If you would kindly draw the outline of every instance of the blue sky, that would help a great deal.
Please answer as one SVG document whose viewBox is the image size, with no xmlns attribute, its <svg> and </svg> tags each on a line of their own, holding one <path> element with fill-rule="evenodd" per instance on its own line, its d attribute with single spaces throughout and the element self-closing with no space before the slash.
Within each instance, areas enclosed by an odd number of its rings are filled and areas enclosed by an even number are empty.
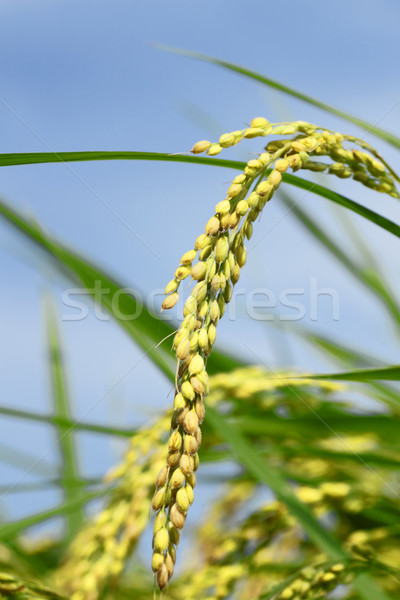
<svg viewBox="0 0 400 600">
<path fill-rule="evenodd" d="M 187 151 L 195 141 L 241 127 L 257 115 L 276 120 L 301 119 L 360 135 L 361 130 L 309 106 L 213 66 L 156 50 L 153 41 L 187 48 L 239 63 L 400 134 L 400 86 L 398 72 L 400 5 L 393 0 L 324 3 L 315 1 L 275 3 L 255 1 L 248 5 L 237 0 L 146 2 L 5 1 L 0 6 L 0 131 L 0 152 L 27 152 L 89 150 Z M 233 172 L 190 165 L 129 162 L 115 162 L 2 168 L 0 175 L 0 196 L 39 221 L 48 231 L 117 275 L 126 286 L 139 288 L 145 298 L 170 280 L 182 252 L 191 248 L 231 179 Z M 240 285 L 243 290 L 235 322 L 221 321 L 219 341 L 251 360 L 257 360 L 248 348 L 249 340 L 256 355 L 273 367 L 285 365 L 305 369 L 325 369 L 329 366 L 314 350 L 283 334 L 272 324 L 246 318 L 246 293 L 262 286 L 277 295 L 286 288 L 304 288 L 307 310 L 312 277 L 320 288 L 336 289 L 340 302 L 340 319 L 333 322 L 328 298 L 321 298 L 318 322 L 310 321 L 308 310 L 302 324 L 351 344 L 356 340 L 365 351 L 383 356 L 388 362 L 398 362 L 398 347 L 385 316 L 376 303 L 325 251 L 314 243 L 276 200 L 268 206 L 248 248 L 254 247 Z M 68 314 L 61 297 L 69 283 L 0 221 L 2 293 L 0 297 L 2 404 L 46 412 L 51 406 L 46 359 L 42 298 L 44 291 L 53 293 L 62 314 Z M 75 416 L 88 413 L 89 420 L 118 424 L 134 423 L 168 404 L 169 383 L 146 361 L 124 376 L 142 354 L 114 324 L 97 320 L 92 311 L 84 321 L 61 323 Z M 49 450 L 55 439 L 46 427 L 2 418 L 1 443 L 24 450 L 33 461 L 46 454 L 45 462 L 57 465 L 57 449 Z M 365 239 L 395 288 L 400 264 L 396 239 L 354 216 L 345 214 Z M 100 437 L 77 435 L 83 472 L 99 476 L 119 456 L 121 445 Z M 335 236 L 346 251 L 357 253 L 333 207 L 319 197 L 291 192 Z M 397 201 L 348 182 L 334 182 L 333 187 L 398 222 L 400 210 Z M 1 499 L 4 513 L 11 518 L 54 505 L 58 491 L 29 494 L 10 494 Z M 34 471 L 28 475 L 6 461 L 0 468 L 2 482 L 38 480 Z M 253 140 L 223 155 L 244 160 L 261 147 Z M 399 155 L 384 142 L 368 137 L 396 167 Z"/>
</svg>

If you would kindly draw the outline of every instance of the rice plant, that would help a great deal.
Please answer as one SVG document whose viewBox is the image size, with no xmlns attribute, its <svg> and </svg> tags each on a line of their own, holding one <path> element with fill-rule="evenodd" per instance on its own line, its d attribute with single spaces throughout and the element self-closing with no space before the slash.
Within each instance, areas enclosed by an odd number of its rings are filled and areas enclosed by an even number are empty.
<svg viewBox="0 0 400 600">
<path fill-rule="evenodd" d="M 64 244 L 8 204 L 0 202 L 0 215 L 6 223 L 43 252 L 61 274 L 90 291 L 97 280 L 104 285 L 103 307 L 166 376 L 166 394 L 173 385 L 173 407 L 135 432 L 72 419 L 57 313 L 47 298 L 45 308 L 54 415 L 48 416 L 1 407 L 1 413 L 45 422 L 57 428 L 63 462 L 58 484 L 64 493 L 63 503 L 54 509 L 0 526 L 0 598 L 66 598 L 84 600 L 167 597 L 173 600 L 223 599 L 300 600 L 323 598 L 393 600 L 400 595 L 399 496 L 399 365 L 388 365 L 356 348 L 350 348 L 301 328 L 295 331 L 340 367 L 340 372 L 312 374 L 285 369 L 273 373 L 262 364 L 252 365 L 216 347 L 217 329 L 247 261 L 246 246 L 263 213 L 279 194 L 286 203 L 290 186 L 308 190 L 364 217 L 393 236 L 400 237 L 400 226 L 382 215 L 302 176 L 310 172 L 353 181 L 398 200 L 398 174 L 377 150 L 361 139 L 303 121 L 271 123 L 264 117 L 255 117 L 247 128 L 222 134 L 217 141 L 199 140 L 188 154 L 125 152 L 83 152 L 0 155 L 1 166 L 91 160 L 157 160 L 232 168 L 237 172 L 204 226 L 199 222 L 199 234 L 191 249 L 182 248 L 182 257 L 165 289 L 161 312 L 175 308 L 183 280 L 195 282 L 184 301 L 183 318 L 178 328 L 140 304 L 141 316 L 133 322 L 116 316 L 111 299 L 124 286 L 100 267 Z M 130 438 L 124 457 L 94 490 L 79 475 L 73 433 L 76 429 Z M 296 206 L 294 216 L 376 299 L 386 310 L 395 330 L 400 324 L 400 308 L 378 268 L 374 273 L 360 268 L 315 218 Z M 239 66 L 195 55 L 287 92 L 373 131 L 375 135 L 400 149 L 399 138 Z M 212 501 L 203 503 L 201 519 L 193 522 L 191 532 L 184 526 L 196 497 L 196 473 L 205 466 L 219 481 Z M 64 517 L 65 529 L 51 539 L 31 540 L 28 529 L 57 515 Z M 245 163 L 215 157 L 236 144 L 254 144 L 258 156 Z M 127 314 L 141 303 L 133 295 L 122 296 Z M 354 382 L 358 383 L 366 404 L 357 404 L 352 394 Z M 101 506 L 94 515 L 84 507 L 93 499 L 101 499 Z M 138 546 L 149 538 L 147 555 Z"/>
</svg>

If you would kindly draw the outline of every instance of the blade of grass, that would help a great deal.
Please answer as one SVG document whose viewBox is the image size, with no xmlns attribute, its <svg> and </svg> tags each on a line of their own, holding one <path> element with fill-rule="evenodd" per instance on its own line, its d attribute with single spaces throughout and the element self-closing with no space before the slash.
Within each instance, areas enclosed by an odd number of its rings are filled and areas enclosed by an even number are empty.
<svg viewBox="0 0 400 600">
<path fill-rule="evenodd" d="M 57 325 L 56 309 L 53 301 L 46 297 L 44 301 L 44 309 L 46 320 L 47 339 L 51 379 L 52 396 L 54 411 L 54 416 L 63 419 L 70 420 L 70 402 L 67 388 L 63 358 L 63 351 Z M 69 503 L 79 496 L 83 485 L 71 487 L 69 481 L 79 481 L 79 470 L 77 462 L 77 451 L 73 436 L 73 428 L 67 427 L 59 422 L 56 426 L 56 434 L 59 441 L 59 448 L 61 456 L 60 477 L 66 503 Z M 79 530 L 84 523 L 83 506 L 67 514 L 66 523 L 67 530 L 65 543 L 68 543 Z"/>
<path fill-rule="evenodd" d="M 305 102 L 348 121 L 384 140 L 395 147 L 400 149 L 400 139 L 392 134 L 392 133 L 377 127 L 373 124 L 305 94 L 261 74 L 236 64 L 221 60 L 211 56 L 196 52 L 157 43 L 153 47 L 163 51 L 180 55 L 216 65 L 244 76 L 259 82 Z"/>
<path fill-rule="evenodd" d="M 238 460 L 255 479 L 271 488 L 278 498 L 285 503 L 288 509 L 301 525 L 313 542 L 332 559 L 338 560 L 348 557 L 339 541 L 330 531 L 323 528 L 308 507 L 299 501 L 286 481 L 278 470 L 266 464 L 238 430 L 219 413 L 210 407 L 207 407 L 207 418 L 218 435 L 229 444 Z M 355 585 L 361 597 L 365 600 L 389 600 L 387 595 L 378 588 L 373 581 L 368 577 L 369 586 L 365 586 L 363 579 L 359 587 L 356 580 Z"/>
<path fill-rule="evenodd" d="M 134 435 L 136 431 L 135 429 L 129 429 L 114 427 L 100 425 L 83 421 L 75 421 L 64 417 L 53 415 L 41 414 L 33 412 L 15 409 L 10 407 L 0 406 L 0 414 L 18 418 L 51 424 L 59 428 L 68 429 L 73 429 L 83 431 L 87 431 L 100 434 L 124 437 L 130 437 Z"/>
<path fill-rule="evenodd" d="M 394 365 L 382 368 L 368 369 L 364 369 L 348 372 L 329 374 L 316 374 L 306 375 L 298 377 L 294 376 L 289 376 L 289 378 L 308 378 L 316 380 L 324 380 L 326 379 L 333 380 L 363 382 L 368 382 L 372 380 L 393 381 L 400 381 L 400 365 Z"/>
<path fill-rule="evenodd" d="M 345 366 L 353 368 L 370 368 L 384 365 L 379 363 L 379 358 L 369 356 L 357 349 L 346 346 L 341 342 L 335 341 L 312 332 L 303 327 L 296 326 L 292 331 L 305 340 L 313 347 L 323 351 L 336 362 Z M 370 381 L 367 390 L 375 400 L 382 402 L 398 410 L 400 400 L 398 392 L 389 384 L 376 381 Z"/>
<path fill-rule="evenodd" d="M 247 166 L 245 162 L 186 155 L 175 155 L 160 153 L 132 152 L 72 152 L 68 153 L 43 153 L 9 154 L 0 155 L 0 166 L 44 163 L 55 162 L 68 162 L 68 161 L 125 159 L 136 160 L 154 160 L 172 162 L 179 162 L 208 165 L 242 170 Z M 400 237 L 400 226 L 379 214 L 331 190 L 320 185 L 289 174 L 284 174 L 283 181 L 289 184 L 314 193 L 356 213 L 398 237 Z M 3 212 L 9 207 L 2 203 Z"/>
<path fill-rule="evenodd" d="M 0 167 L 23 165 L 54 163 L 79 162 L 109 160 L 131 160 L 160 161 L 184 163 L 190 163 L 224 167 L 243 170 L 246 163 L 224 159 L 216 159 L 206 156 L 194 156 L 190 154 L 172 154 L 152 152 L 128 151 L 78 151 L 76 152 L 56 152 L 34 153 L 7 153 L 0 154 Z"/>
<path fill-rule="evenodd" d="M 258 416 L 243 415 L 235 424 L 243 433 L 264 436 L 270 435 L 280 439 L 286 439 L 288 430 L 295 437 L 299 437 L 301 441 L 324 437 L 326 433 L 325 429 L 321 429 L 321 422 L 315 417 L 277 418 L 269 414 L 268 419 L 262 419 Z M 323 419 L 330 430 L 340 434 L 349 433 L 373 433 L 387 443 L 395 444 L 399 437 L 400 422 L 391 415 L 367 415 L 351 414 L 344 416 L 328 416 L 324 414 Z"/>
</svg>

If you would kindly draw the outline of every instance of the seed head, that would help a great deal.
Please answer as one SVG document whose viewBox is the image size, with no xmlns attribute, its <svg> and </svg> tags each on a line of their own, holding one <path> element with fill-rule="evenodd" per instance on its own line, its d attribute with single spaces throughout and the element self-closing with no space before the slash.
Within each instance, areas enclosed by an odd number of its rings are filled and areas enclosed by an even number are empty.
<svg viewBox="0 0 400 600">
<path fill-rule="evenodd" d="M 216 294 L 220 288 L 221 282 L 220 276 L 221 275 L 217 274 L 212 278 L 211 285 L 211 290 L 212 290 L 214 294 Z"/>
<path fill-rule="evenodd" d="M 168 530 L 170 539 L 173 545 L 174 544 L 178 544 L 180 537 L 180 531 L 172 524 L 174 523 L 169 522 L 168 525 Z"/>
<path fill-rule="evenodd" d="M 257 186 L 256 191 L 259 196 L 263 196 L 267 195 L 271 188 L 271 184 L 269 182 L 265 181 L 261 181 Z"/>
<path fill-rule="evenodd" d="M 306 145 L 301 141 L 298 140 L 294 141 L 291 143 L 293 150 L 298 153 L 303 152 L 305 152 L 307 148 L 306 149 Z"/>
<path fill-rule="evenodd" d="M 299 169 L 301 165 L 301 160 L 299 154 L 294 154 L 291 156 L 287 158 L 289 165 L 294 171 Z"/>
<path fill-rule="evenodd" d="M 181 330 L 186 329 L 188 333 L 190 333 L 195 329 L 196 321 L 196 320 L 193 315 L 187 315 L 182 322 L 181 326 Z"/>
<path fill-rule="evenodd" d="M 262 129 L 258 127 L 252 127 L 247 129 L 246 129 L 243 134 L 243 137 L 249 139 L 251 139 L 260 135 L 261 135 L 262 131 Z"/>
<path fill-rule="evenodd" d="M 231 146 L 235 143 L 235 136 L 231 134 L 222 134 L 219 139 L 219 143 L 222 147 L 227 148 Z"/>
<path fill-rule="evenodd" d="M 198 376 L 192 376 L 190 380 L 192 386 L 196 393 L 201 395 L 204 394 L 206 389 L 205 386 L 199 378 Z"/>
<path fill-rule="evenodd" d="M 192 263 L 192 262 L 195 258 L 197 253 L 196 250 L 193 249 L 185 253 L 181 258 L 180 263 L 183 265 L 188 265 Z"/>
<path fill-rule="evenodd" d="M 186 381 L 185 380 L 182 384 L 181 391 L 182 395 L 187 399 L 192 401 L 195 397 L 195 393 L 192 386 L 191 386 L 190 382 Z"/>
<path fill-rule="evenodd" d="M 280 184 L 282 180 L 282 176 L 280 172 L 277 170 L 273 170 L 270 174 L 268 178 L 268 180 L 272 186 L 276 189 Z"/>
<path fill-rule="evenodd" d="M 235 285 L 239 279 L 240 277 L 240 267 L 238 263 L 236 263 L 232 272 L 231 277 L 232 284 Z"/>
<path fill-rule="evenodd" d="M 183 485 L 185 478 L 184 474 L 183 473 L 180 468 L 177 468 L 172 474 L 171 478 L 169 483 L 171 490 L 179 488 Z"/>
<path fill-rule="evenodd" d="M 174 571 L 174 562 L 170 553 L 168 552 L 165 557 L 164 562 L 165 565 L 168 573 L 168 578 L 169 580 L 172 576 Z"/>
<path fill-rule="evenodd" d="M 211 345 L 214 345 L 216 337 L 216 327 L 214 323 L 212 323 L 209 325 L 208 332 L 208 340 Z"/>
<path fill-rule="evenodd" d="M 194 410 L 190 410 L 186 415 L 184 419 L 183 423 L 186 433 L 193 434 L 195 433 L 198 427 L 199 421 L 199 420 L 195 411 Z"/>
<path fill-rule="evenodd" d="M 165 513 L 164 511 L 160 511 L 156 516 L 155 518 L 153 530 L 154 536 L 160 529 L 164 528 L 165 524 Z M 193 467 L 194 465 L 194 460 L 193 462 Z"/>
<path fill-rule="evenodd" d="M 180 392 L 176 394 L 174 400 L 174 410 L 181 410 L 186 407 L 186 401 L 182 394 Z"/>
<path fill-rule="evenodd" d="M 194 472 L 187 476 L 186 475 L 186 480 L 192 487 L 194 489 L 196 485 L 196 477 Z"/>
<path fill-rule="evenodd" d="M 191 336 L 189 342 L 190 340 L 190 350 L 192 353 L 197 351 L 198 345 L 198 331 L 195 331 Z"/>
<path fill-rule="evenodd" d="M 252 208 L 257 206 L 259 202 L 260 198 L 260 197 L 257 192 L 252 192 L 249 196 L 247 200 L 249 206 Z"/>
<path fill-rule="evenodd" d="M 193 279 L 198 280 L 203 280 L 205 276 L 207 269 L 206 263 L 201 261 L 200 261 L 193 266 L 191 270 L 191 275 Z"/>
<path fill-rule="evenodd" d="M 156 485 L 159 489 L 160 488 L 164 486 L 167 480 L 169 468 L 165 466 L 159 471 L 159 472 L 156 479 Z"/>
<path fill-rule="evenodd" d="M 183 454 L 180 460 L 180 468 L 182 472 L 185 475 L 189 475 L 194 469 L 194 461 L 191 455 L 189 455 L 185 453 L 186 454 Z"/>
<path fill-rule="evenodd" d="M 194 471 L 198 471 L 197 470 L 199 466 L 199 455 L 197 453 L 193 456 L 194 466 Z"/>
<path fill-rule="evenodd" d="M 169 542 L 169 536 L 167 531 L 164 527 L 162 529 L 158 531 L 154 537 L 153 545 L 155 550 L 160 553 L 162 553 L 166 550 L 167 550 Z"/>
<path fill-rule="evenodd" d="M 228 213 L 230 210 L 231 205 L 230 204 L 229 200 L 225 199 L 227 200 L 220 201 L 215 207 L 215 212 L 221 214 Z"/>
<path fill-rule="evenodd" d="M 187 454 L 193 454 L 197 452 L 199 447 L 198 441 L 197 441 L 196 437 L 192 435 L 187 434 L 185 435 L 184 436 L 184 449 Z"/>
<path fill-rule="evenodd" d="M 166 495 L 166 491 L 165 487 L 164 487 L 155 492 L 155 493 L 152 500 L 152 507 L 154 511 L 156 511 L 160 509 L 164 504 Z"/>
<path fill-rule="evenodd" d="M 197 142 L 193 147 L 191 151 L 192 153 L 197 154 L 202 153 L 209 149 L 211 145 L 211 142 L 204 140 Z"/>
<path fill-rule="evenodd" d="M 204 361 L 202 357 L 198 354 L 196 354 L 192 359 L 190 362 L 188 370 L 189 371 L 189 375 L 195 375 L 201 372 L 204 368 Z"/>
<path fill-rule="evenodd" d="M 246 250 L 244 246 L 243 245 L 239 245 L 235 252 L 237 261 L 239 266 L 239 267 L 243 267 L 245 265 L 246 261 Z"/>
<path fill-rule="evenodd" d="M 172 452 L 180 450 L 182 443 L 182 437 L 178 430 L 174 430 L 176 431 L 173 431 L 169 439 L 169 450 Z"/>
<path fill-rule="evenodd" d="M 240 216 L 244 216 L 246 213 L 249 207 L 249 206 L 247 202 L 248 201 L 243 200 L 239 201 L 236 207 L 236 211 Z"/>
<path fill-rule="evenodd" d="M 177 281 L 181 281 L 185 279 L 190 273 L 190 268 L 186 266 L 180 266 L 176 269 L 175 274 L 175 278 Z"/>
<path fill-rule="evenodd" d="M 197 415 L 199 423 L 201 424 L 203 422 L 205 414 L 205 409 L 203 401 L 199 398 L 198 398 L 195 403 L 195 411 Z"/>
<path fill-rule="evenodd" d="M 212 321 L 216 322 L 219 320 L 220 316 L 220 311 L 218 303 L 216 300 L 213 300 L 210 307 L 210 314 Z"/>
<path fill-rule="evenodd" d="M 188 510 L 189 506 L 189 501 L 187 493 L 185 488 L 184 487 L 180 489 L 179 489 L 176 496 L 176 502 L 179 508 L 182 512 L 186 512 Z M 187 457 L 190 458 L 192 457 Z"/>
<path fill-rule="evenodd" d="M 278 159 L 275 163 L 274 167 L 278 172 L 283 173 L 288 169 L 289 164 L 287 159 Z"/>
<path fill-rule="evenodd" d="M 178 301 L 179 297 L 178 293 L 175 292 L 165 298 L 162 304 L 162 310 L 166 310 L 170 309 L 174 307 Z"/>
<path fill-rule="evenodd" d="M 247 238 L 248 239 L 250 240 L 252 236 L 253 232 L 253 226 L 251 222 L 248 222 L 245 227 L 245 234 Z"/>
<path fill-rule="evenodd" d="M 191 350 L 190 345 L 189 339 L 187 338 L 181 341 L 176 351 L 177 356 L 179 360 L 185 360 L 189 355 Z"/>
<path fill-rule="evenodd" d="M 240 184 L 232 184 L 228 189 L 227 193 L 228 197 L 233 198 L 234 198 L 240 194 L 243 188 L 242 187 Z"/>
<path fill-rule="evenodd" d="M 225 312 L 225 301 L 224 296 L 220 294 L 218 297 L 218 300 L 217 300 L 220 312 L 220 318 L 222 318 Z"/>
<path fill-rule="evenodd" d="M 231 215 L 230 213 L 229 223 L 229 227 L 232 229 L 234 229 L 238 224 L 240 220 L 240 216 L 235 210 Z"/>
<path fill-rule="evenodd" d="M 215 251 L 215 257 L 217 261 L 217 262 L 221 263 L 222 262 L 227 258 L 229 250 L 229 244 L 228 239 L 224 236 L 220 238 L 219 238 L 216 244 Z"/>
<path fill-rule="evenodd" d="M 164 561 L 164 557 L 163 554 L 157 553 L 157 552 L 153 554 L 152 559 L 152 568 L 153 572 L 157 572 L 160 568 Z"/>
<path fill-rule="evenodd" d="M 163 561 L 163 564 L 162 564 L 157 572 L 157 583 L 161 591 L 166 585 L 167 585 L 169 577 L 168 576 L 168 571 L 166 566 Z"/>
<path fill-rule="evenodd" d="M 262 117 L 255 117 L 251 122 L 251 127 L 257 127 L 255 128 L 261 127 L 265 127 L 269 125 L 269 121 Z"/>
<path fill-rule="evenodd" d="M 164 293 L 164 295 L 167 295 L 177 290 L 179 286 L 179 282 L 175 279 L 172 279 L 167 285 L 165 288 Z"/>
<path fill-rule="evenodd" d="M 220 226 L 220 222 L 218 218 L 214 216 L 207 222 L 205 229 L 206 234 L 209 235 L 215 235 L 219 230 Z"/>
<path fill-rule="evenodd" d="M 219 144 L 212 144 L 208 149 L 207 154 L 211 156 L 214 156 L 220 153 L 222 149 L 222 146 Z"/>
<path fill-rule="evenodd" d="M 198 307 L 197 314 L 200 319 L 203 319 L 206 315 L 208 313 L 209 305 L 208 301 L 204 299 Z"/>
<path fill-rule="evenodd" d="M 185 523 L 186 517 L 186 515 L 180 510 L 178 504 L 174 503 L 170 510 L 169 516 L 171 521 L 175 527 L 179 528 L 177 529 L 182 529 Z"/>
<path fill-rule="evenodd" d="M 224 293 L 224 296 L 225 300 L 227 303 L 231 300 L 233 292 L 233 288 L 230 282 L 228 280 L 226 286 Z"/>
<path fill-rule="evenodd" d="M 204 281 L 200 281 L 200 282 L 196 284 L 192 291 L 192 296 L 196 299 L 198 304 L 202 302 L 204 299 L 206 295 L 207 291 L 207 283 Z"/>
<path fill-rule="evenodd" d="M 180 457 L 181 455 L 180 450 L 176 450 L 178 451 L 173 451 L 168 453 L 167 460 L 167 465 L 172 468 L 176 467 L 179 463 Z"/>
<path fill-rule="evenodd" d="M 189 503 L 190 504 L 192 504 L 194 500 L 194 494 L 192 486 L 190 484 L 186 483 L 185 489 L 188 497 Z"/>
</svg>

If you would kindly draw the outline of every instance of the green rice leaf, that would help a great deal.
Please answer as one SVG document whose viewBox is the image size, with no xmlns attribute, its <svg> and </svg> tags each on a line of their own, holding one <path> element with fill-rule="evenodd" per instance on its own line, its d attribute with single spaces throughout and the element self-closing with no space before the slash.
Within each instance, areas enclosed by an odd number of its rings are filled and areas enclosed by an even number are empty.
<svg viewBox="0 0 400 600">
<path fill-rule="evenodd" d="M 340 373 L 328 374 L 314 374 L 302 376 L 300 378 L 306 377 L 311 379 L 320 380 L 336 380 L 345 381 L 366 382 L 378 380 L 387 381 L 400 381 L 400 365 L 394 365 L 382 368 L 366 369 Z"/>
<path fill-rule="evenodd" d="M 182 55 L 186 57 L 191 58 L 216 65 L 239 74 L 268 86 L 305 102 L 348 121 L 384 140 L 395 147 L 400 149 L 400 139 L 389 132 L 378 127 L 373 124 L 305 94 L 257 72 L 248 69 L 242 66 L 215 58 L 215 57 L 192 51 L 169 46 L 162 44 L 153 44 L 156 48 L 167 52 Z"/>
<path fill-rule="evenodd" d="M 0 414 L 21 419 L 30 420 L 50 424 L 63 429 L 70 429 L 72 428 L 78 431 L 86 431 L 106 435 L 122 437 L 132 437 L 135 433 L 135 429 L 130 429 L 101 425 L 84 421 L 71 419 L 56 415 L 42 414 L 25 410 L 13 409 L 12 407 L 0 406 Z"/>
<path fill-rule="evenodd" d="M 48 349 L 51 378 L 52 396 L 55 416 L 69 421 L 71 412 L 65 376 L 65 367 L 63 362 L 61 342 L 57 326 L 56 314 L 54 304 L 50 298 L 45 298 L 44 306 L 45 310 Z M 73 428 L 58 422 L 56 426 L 62 462 L 60 471 L 60 478 L 67 504 L 74 500 L 81 492 L 80 486 L 72 488 L 68 482 L 72 480 L 79 481 L 79 471 L 77 461 L 77 452 L 73 437 Z M 66 541 L 70 540 L 79 530 L 84 523 L 83 506 L 67 514 L 67 532 Z"/>
</svg>

